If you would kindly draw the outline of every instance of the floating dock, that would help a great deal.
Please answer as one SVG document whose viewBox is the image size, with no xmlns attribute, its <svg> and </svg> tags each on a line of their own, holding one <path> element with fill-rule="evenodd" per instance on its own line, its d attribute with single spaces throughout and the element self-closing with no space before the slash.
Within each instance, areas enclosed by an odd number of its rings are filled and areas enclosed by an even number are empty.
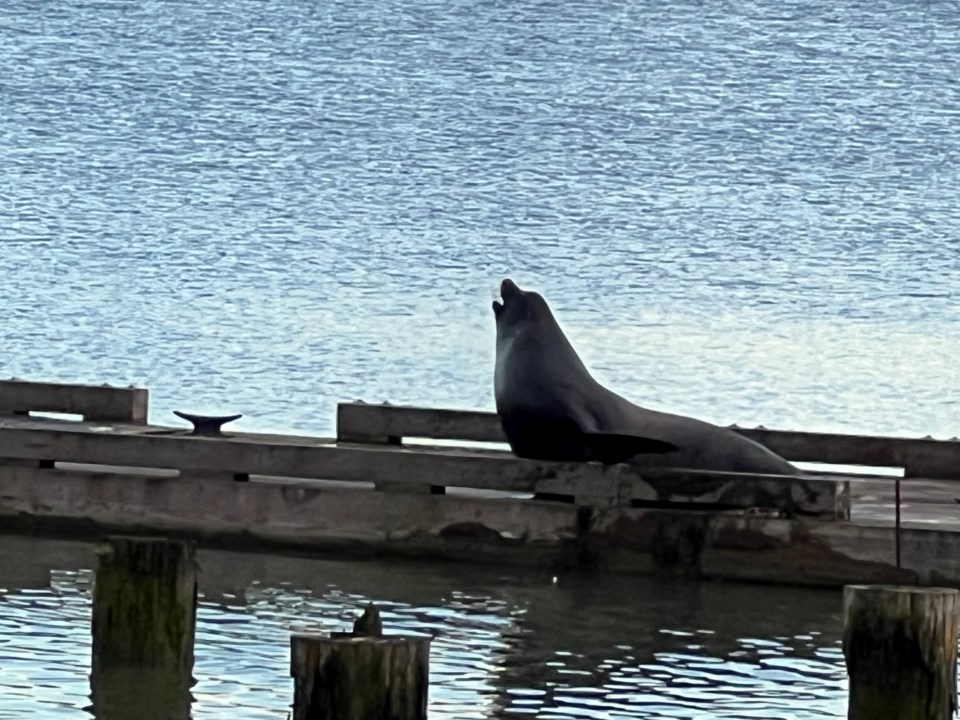
<svg viewBox="0 0 960 720">
<path fill-rule="evenodd" d="M 496 414 L 358 403 L 338 405 L 336 438 L 234 432 L 197 420 L 196 429 L 149 424 L 147 389 L 11 381 L 0 381 L 0 531 L 91 538 L 114 532 L 191 538 L 212 548 L 290 549 L 328 555 L 383 555 L 616 572 L 668 572 L 711 578 L 828 586 L 885 582 L 960 586 L 960 460 L 960 441 L 862 436 L 734 428 L 792 461 L 822 466 L 797 476 L 640 469 L 623 464 L 545 462 L 517 458 L 508 449 Z M 836 464 L 865 468 L 857 474 L 830 471 Z M 42 413 L 67 413 L 82 419 L 51 419 Z"/>
</svg>

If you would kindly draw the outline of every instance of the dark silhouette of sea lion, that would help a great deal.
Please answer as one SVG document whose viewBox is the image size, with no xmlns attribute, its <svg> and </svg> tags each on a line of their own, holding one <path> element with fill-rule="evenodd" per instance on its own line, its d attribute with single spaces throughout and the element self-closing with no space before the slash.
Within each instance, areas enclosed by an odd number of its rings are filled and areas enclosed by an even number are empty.
<svg viewBox="0 0 960 720">
<path fill-rule="evenodd" d="M 603 386 L 593 378 L 562 331 L 543 297 L 536 292 L 523 290 L 508 278 L 501 283 L 501 302 L 493 301 L 497 331 L 494 382 L 496 408 L 512 451 L 520 457 L 551 460 L 622 462 L 643 466 L 777 474 L 797 474 L 797 468 L 762 445 L 731 430 L 696 419 L 642 408 Z"/>
</svg>

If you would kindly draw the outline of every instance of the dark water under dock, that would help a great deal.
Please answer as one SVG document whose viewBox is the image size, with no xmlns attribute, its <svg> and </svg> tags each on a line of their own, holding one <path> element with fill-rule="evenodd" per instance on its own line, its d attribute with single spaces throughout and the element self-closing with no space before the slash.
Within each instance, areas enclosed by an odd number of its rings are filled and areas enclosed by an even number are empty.
<svg viewBox="0 0 960 720">
<path fill-rule="evenodd" d="M 846 679 L 839 647 L 841 593 L 656 579 L 563 578 L 499 573 L 484 569 L 389 562 L 344 563 L 202 551 L 193 714 L 195 718 L 283 719 L 292 697 L 287 646 L 290 632 L 346 630 L 362 605 L 371 599 L 380 604 L 387 631 L 435 635 L 432 647 L 430 718 L 489 720 L 515 717 L 604 719 L 617 718 L 844 718 Z M 91 545 L 0 537 L 0 718 L 40 717 L 80 719 L 88 698 Z"/>
</svg>

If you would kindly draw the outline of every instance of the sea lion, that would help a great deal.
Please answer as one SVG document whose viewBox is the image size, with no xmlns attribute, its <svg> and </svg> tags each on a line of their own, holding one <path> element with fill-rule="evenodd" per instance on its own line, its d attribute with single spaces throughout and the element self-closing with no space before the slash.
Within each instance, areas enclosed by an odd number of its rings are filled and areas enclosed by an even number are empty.
<svg viewBox="0 0 960 720">
<path fill-rule="evenodd" d="M 522 291 L 511 279 L 505 279 L 501 285 L 501 301 L 492 302 L 497 331 L 494 382 L 496 408 L 512 451 L 520 457 L 540 459 L 615 462 L 629 461 L 632 465 L 756 473 L 797 474 L 797 468 L 762 445 L 734 431 L 693 418 L 642 408 L 601 385 L 593 378 L 562 331 L 543 297 L 534 291 Z"/>
</svg>

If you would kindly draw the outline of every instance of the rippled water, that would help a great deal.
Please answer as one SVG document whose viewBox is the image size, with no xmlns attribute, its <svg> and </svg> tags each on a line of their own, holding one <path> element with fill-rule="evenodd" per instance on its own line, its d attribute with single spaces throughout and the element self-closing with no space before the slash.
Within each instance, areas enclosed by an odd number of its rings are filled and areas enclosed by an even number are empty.
<svg viewBox="0 0 960 720">
<path fill-rule="evenodd" d="M 332 430 L 335 401 L 349 398 L 490 408 L 493 326 L 489 303 L 502 275 L 544 290 L 591 368 L 635 400 L 724 422 L 863 431 L 956 434 L 960 265 L 956 123 L 960 114 L 960 13 L 956 2 L 635 2 L 240 0 L 206 3 L 185 0 L 10 2 L 0 7 L 0 73 L 4 111 L 0 115 L 0 298 L 4 372 L 23 376 L 143 384 L 154 390 L 155 419 L 171 420 L 170 409 L 243 411 L 247 428 Z"/>
<path fill-rule="evenodd" d="M 840 593 L 769 588 L 757 603 L 755 589 L 744 585 L 644 579 L 553 581 L 551 577 L 506 575 L 483 569 L 392 563 L 343 563 L 202 551 L 193 718 L 284 719 L 292 697 L 288 649 L 290 632 L 345 630 L 369 599 L 380 604 L 386 631 L 431 636 L 430 718 L 440 720 L 490 720 L 515 717 L 604 719 L 642 718 L 844 718 L 846 679 L 839 647 Z M 83 718 L 89 702 L 90 592 L 92 553 L 86 545 L 5 539 L 0 570 L 0 718 L 44 717 Z M 51 562 L 61 569 L 45 571 Z"/>
<path fill-rule="evenodd" d="M 950 436 L 958 434 L 958 140 L 960 100 L 960 7 L 954 2 L 538 2 L 534 0 L 328 0 L 139 0 L 6 0 L 0 11 L 0 374 L 141 385 L 152 389 L 152 421 L 172 422 L 171 410 L 244 412 L 236 428 L 331 432 L 336 401 L 353 399 L 492 408 L 493 293 L 503 275 L 544 291 L 582 355 L 600 378 L 639 402 L 724 423 Z M 413 585 L 352 585 L 331 570 L 332 586 L 309 595 L 273 583 L 250 587 L 247 605 L 203 605 L 197 712 L 205 716 L 241 704 L 244 717 L 281 717 L 286 700 L 285 637 L 292 625 L 343 619 L 357 592 L 392 602 L 391 621 L 439 631 L 433 709 L 453 717 L 841 717 L 843 688 L 836 643 L 835 596 L 642 582 L 597 591 L 593 582 L 562 587 L 444 571 L 423 599 L 403 605 Z M 52 590 L 8 590 L 0 617 L 0 712 L 77 715 L 84 702 L 86 575 L 59 574 Z"/>
</svg>

